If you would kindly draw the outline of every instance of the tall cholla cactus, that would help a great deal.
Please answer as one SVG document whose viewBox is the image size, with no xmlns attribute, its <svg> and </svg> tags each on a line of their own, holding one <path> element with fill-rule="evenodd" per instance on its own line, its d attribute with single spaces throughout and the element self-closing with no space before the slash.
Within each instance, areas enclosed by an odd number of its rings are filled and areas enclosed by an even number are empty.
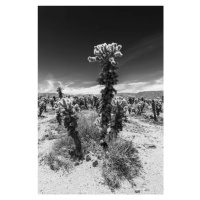
<svg viewBox="0 0 200 200">
<path fill-rule="evenodd" d="M 116 57 L 120 57 L 123 55 L 120 51 L 122 47 L 122 45 L 117 45 L 117 43 L 107 44 L 105 43 L 100 45 L 94 46 L 94 51 L 95 57 L 88 57 L 88 61 L 91 62 L 100 62 L 102 69 L 100 76 L 97 81 L 100 85 L 105 85 L 105 88 L 101 91 L 102 95 L 101 101 L 100 103 L 101 123 L 101 135 L 103 139 L 107 133 L 108 125 L 110 123 L 111 119 L 112 104 L 112 100 L 114 96 L 114 92 L 116 95 L 117 91 L 114 89 L 113 85 L 117 84 L 118 80 L 117 69 L 119 69 L 119 67 L 115 66 L 118 64 L 115 60 Z"/>
</svg>

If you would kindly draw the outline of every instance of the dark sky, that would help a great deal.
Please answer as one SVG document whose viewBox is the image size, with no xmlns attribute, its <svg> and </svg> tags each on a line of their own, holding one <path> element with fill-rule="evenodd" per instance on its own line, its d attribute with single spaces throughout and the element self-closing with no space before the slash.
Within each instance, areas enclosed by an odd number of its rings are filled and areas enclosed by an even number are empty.
<svg viewBox="0 0 200 200">
<path fill-rule="evenodd" d="M 122 45 L 122 49 L 123 57 L 118 59 L 119 67 L 119 85 L 116 87 L 119 92 L 135 92 L 147 90 L 162 90 L 163 84 L 163 6 L 78 6 L 38 6 L 38 70 L 39 92 L 55 92 L 55 88 L 59 85 L 63 87 L 65 93 L 94 93 L 99 92 L 99 87 L 96 82 L 100 71 L 99 63 L 88 63 L 87 56 L 93 56 L 93 52 L 94 46 L 104 43 L 110 43 L 114 42 Z"/>
</svg>

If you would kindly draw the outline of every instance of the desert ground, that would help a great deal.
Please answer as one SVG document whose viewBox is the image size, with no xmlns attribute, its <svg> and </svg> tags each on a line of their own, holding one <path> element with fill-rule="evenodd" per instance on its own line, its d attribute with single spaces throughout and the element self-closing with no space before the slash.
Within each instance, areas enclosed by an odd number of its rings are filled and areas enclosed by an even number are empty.
<svg viewBox="0 0 200 200">
<path fill-rule="evenodd" d="M 128 118 L 129 120 L 122 131 L 120 132 L 119 137 L 132 142 L 138 151 L 141 162 L 143 168 L 140 176 L 134 179 L 134 185 L 132 185 L 127 181 L 123 181 L 122 185 L 119 189 L 113 190 L 106 185 L 102 176 L 102 162 L 101 158 L 97 159 L 96 155 L 92 152 L 89 152 L 91 160 L 87 161 L 84 159 L 70 167 L 68 171 L 58 170 L 52 170 L 45 162 L 45 156 L 52 151 L 52 148 L 55 143 L 66 131 L 62 132 L 57 123 L 55 123 L 55 112 L 50 107 L 46 107 L 48 112 L 44 112 L 42 117 L 38 119 L 38 193 L 41 194 L 163 194 L 163 124 L 159 123 L 153 123 L 152 121 L 148 120 L 141 116 L 130 115 Z M 93 162 L 98 159 L 98 164 L 94 168 Z M 88 114 L 93 111 L 87 111 Z M 51 133 L 51 138 L 49 134 L 49 133 Z"/>
</svg>

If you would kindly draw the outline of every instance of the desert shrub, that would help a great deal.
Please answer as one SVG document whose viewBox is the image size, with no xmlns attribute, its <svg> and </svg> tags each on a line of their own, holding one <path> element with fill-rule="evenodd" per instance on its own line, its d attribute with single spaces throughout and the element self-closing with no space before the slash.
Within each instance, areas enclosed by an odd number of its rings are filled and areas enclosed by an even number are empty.
<svg viewBox="0 0 200 200">
<path fill-rule="evenodd" d="M 69 158 L 66 158 L 56 154 L 56 152 L 50 152 L 46 157 L 46 159 L 45 157 L 46 162 L 52 170 L 57 171 L 61 169 L 64 171 L 71 172 L 69 171 L 73 168 L 73 164 Z"/>
<path fill-rule="evenodd" d="M 59 134 L 58 136 L 55 131 L 54 131 L 50 128 L 51 129 L 47 129 L 46 128 L 45 133 L 40 139 L 39 137 L 39 142 L 41 142 L 45 140 L 51 140 L 58 139 L 59 138 Z"/>
<path fill-rule="evenodd" d="M 83 111 L 78 114 L 78 127 L 77 129 L 81 138 L 86 141 L 91 140 L 98 141 L 100 139 L 98 130 L 95 124 L 94 123 L 98 115 L 95 111 Z"/>
<path fill-rule="evenodd" d="M 75 160 L 79 158 L 79 155 L 77 151 L 76 150 L 76 146 L 73 139 L 70 136 L 66 135 L 65 135 L 55 142 L 53 148 L 53 152 L 56 152 L 56 154 L 62 156 L 66 158 L 69 158 Z"/>
<path fill-rule="evenodd" d="M 141 162 L 140 162 L 137 149 L 135 148 L 134 147 L 131 141 L 127 141 L 123 139 L 119 138 L 118 139 L 114 141 L 114 140 L 109 143 L 109 145 L 108 152 L 106 153 L 104 161 L 102 167 L 102 174 L 105 180 L 105 183 L 112 189 L 116 189 L 120 188 L 121 184 L 122 181 L 126 180 L 133 184 L 133 179 L 140 175 L 142 167 Z"/>
<path fill-rule="evenodd" d="M 94 123 L 98 115 L 96 112 L 97 111 L 90 111 L 86 110 L 88 111 L 81 111 L 78 115 L 78 127 L 77 129 L 79 133 L 79 137 L 81 138 L 82 148 L 83 154 L 87 154 L 90 151 L 94 153 L 100 153 L 102 150 L 102 148 L 103 147 L 99 146 L 100 139 L 100 135 L 98 131 L 97 127 Z"/>
<path fill-rule="evenodd" d="M 45 163 L 50 166 L 51 169 L 56 171 L 60 169 L 63 169 L 69 172 L 69 171 L 73 166 L 72 162 L 72 158 L 74 158 L 72 154 L 73 150 L 75 153 L 75 146 L 72 138 L 65 135 L 65 136 L 57 140 L 56 140 L 50 153 L 45 156 Z"/>
</svg>

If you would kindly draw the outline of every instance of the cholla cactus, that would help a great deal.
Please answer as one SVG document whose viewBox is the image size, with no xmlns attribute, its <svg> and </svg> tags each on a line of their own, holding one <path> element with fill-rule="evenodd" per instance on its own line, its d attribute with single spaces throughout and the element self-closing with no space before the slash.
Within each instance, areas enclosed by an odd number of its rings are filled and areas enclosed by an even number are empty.
<svg viewBox="0 0 200 200">
<path fill-rule="evenodd" d="M 116 138 L 119 132 L 122 131 L 123 127 L 124 127 L 125 123 L 127 120 L 126 110 L 125 108 L 127 107 L 123 100 L 117 99 L 116 99 L 112 101 L 112 110 L 110 126 L 111 129 L 109 134 L 111 139 Z"/>
<path fill-rule="evenodd" d="M 152 107 L 153 114 L 154 116 L 154 120 L 157 121 L 156 110 L 156 105 L 154 99 L 153 99 L 151 103 Z"/>
<path fill-rule="evenodd" d="M 76 104 L 74 105 L 74 109 L 76 112 L 80 112 L 80 108 L 78 104 Z"/>
<path fill-rule="evenodd" d="M 117 64 L 117 63 L 114 58 L 117 57 L 122 57 L 122 53 L 120 51 L 122 47 L 122 45 L 117 45 L 117 43 L 108 44 L 108 46 L 105 42 L 104 44 L 99 44 L 101 45 L 94 46 L 94 53 L 95 57 L 90 57 L 89 55 L 88 60 L 90 62 L 95 62 L 97 61 L 103 64 L 107 64 L 105 63 L 109 62 L 113 65 L 111 66 L 116 66 Z"/>
<path fill-rule="evenodd" d="M 38 101 L 39 113 L 38 115 L 40 118 L 44 110 L 45 112 L 46 110 L 46 105 L 45 98 L 43 97 Z"/>
<path fill-rule="evenodd" d="M 59 116 L 59 119 L 57 119 L 60 125 L 61 123 L 61 118 L 63 118 L 64 125 L 68 132 L 69 136 L 71 136 L 73 139 L 76 147 L 77 155 L 80 155 L 81 157 L 81 142 L 78 135 L 78 131 L 76 131 L 77 125 L 78 125 L 77 122 L 78 118 L 76 114 L 76 112 L 77 106 L 73 106 L 73 103 L 71 99 L 67 98 L 61 98 L 62 94 L 62 90 L 60 87 L 56 90 L 59 94 L 60 100 L 57 104 L 56 113 L 57 111 L 57 116 Z"/>
<path fill-rule="evenodd" d="M 88 61 L 91 62 L 100 62 L 102 69 L 100 76 L 97 81 L 100 85 L 105 85 L 105 88 L 101 91 L 102 95 L 100 104 L 101 122 L 101 135 L 103 139 L 107 133 L 108 126 L 110 121 L 111 121 L 112 101 L 115 92 L 116 95 L 117 91 L 114 89 L 113 85 L 117 84 L 118 80 L 117 69 L 120 69 L 116 66 L 118 62 L 114 59 L 117 57 L 121 57 L 123 55 L 120 51 L 122 47 L 122 45 L 117 45 L 117 43 L 108 44 L 104 43 L 105 44 L 98 45 L 94 47 L 94 53 L 95 57 L 88 57 Z"/>
<path fill-rule="evenodd" d="M 58 94 L 60 99 L 63 97 L 62 88 L 60 87 L 58 87 L 56 91 L 57 91 Z"/>
<path fill-rule="evenodd" d="M 81 155 L 81 142 L 78 135 L 78 131 L 76 131 L 77 125 L 78 125 L 77 122 L 78 118 L 76 114 L 76 112 L 77 106 L 73 106 L 72 101 L 73 100 L 66 98 L 68 99 L 61 99 L 63 100 L 59 102 L 59 104 L 61 108 L 61 115 L 63 118 L 65 128 L 67 128 L 69 136 L 71 136 L 74 140 L 74 142 L 76 146 L 77 154 L 80 155 Z"/>
</svg>

